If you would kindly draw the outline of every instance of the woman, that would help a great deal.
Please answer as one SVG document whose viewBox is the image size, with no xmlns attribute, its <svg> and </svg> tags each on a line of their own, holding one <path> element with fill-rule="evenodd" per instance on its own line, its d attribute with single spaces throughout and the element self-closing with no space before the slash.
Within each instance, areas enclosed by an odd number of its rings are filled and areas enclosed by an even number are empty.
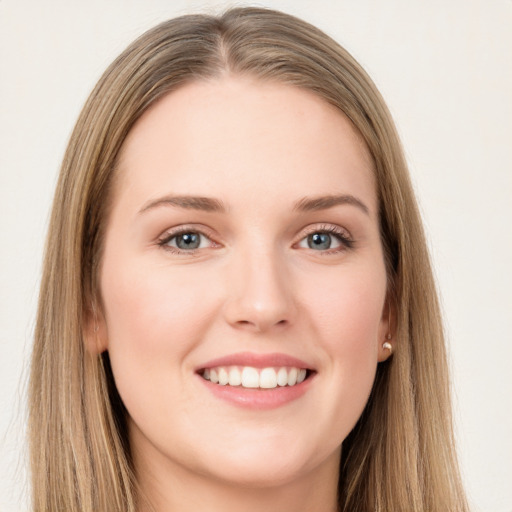
<svg viewBox="0 0 512 512">
<path fill-rule="evenodd" d="M 231 10 L 219 17 L 187 16 L 166 22 L 140 37 L 112 64 L 93 91 L 77 123 L 64 160 L 50 224 L 32 367 L 30 423 L 34 510 L 183 510 L 194 509 L 394 511 L 467 510 L 453 449 L 446 359 L 438 303 L 420 220 L 401 149 L 390 115 L 374 85 L 350 55 L 317 29 L 293 17 L 273 11 L 249 8 Z"/>
</svg>

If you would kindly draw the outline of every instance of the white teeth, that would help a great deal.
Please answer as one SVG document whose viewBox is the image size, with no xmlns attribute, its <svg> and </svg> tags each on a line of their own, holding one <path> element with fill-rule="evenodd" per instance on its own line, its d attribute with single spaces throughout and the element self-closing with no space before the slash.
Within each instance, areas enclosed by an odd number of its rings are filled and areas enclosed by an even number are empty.
<svg viewBox="0 0 512 512">
<path fill-rule="evenodd" d="M 291 386 L 295 385 L 297 381 L 297 377 L 298 371 L 296 368 L 291 368 L 289 372 L 288 373 L 288 377 L 287 382 L 289 386 Z"/>
<path fill-rule="evenodd" d="M 241 377 L 241 383 L 243 387 L 248 388 L 259 388 L 259 376 L 258 372 L 255 368 L 249 367 L 244 367 Z"/>
<path fill-rule="evenodd" d="M 280 368 L 277 374 L 277 384 L 280 386 L 286 386 L 288 383 L 288 373 L 286 369 L 287 368 Z"/>
<path fill-rule="evenodd" d="M 234 367 L 230 369 L 229 374 L 229 385 L 232 386 L 237 386 L 241 385 L 242 381 L 241 374 L 238 368 Z"/>
<path fill-rule="evenodd" d="M 275 370 L 272 368 L 266 368 L 261 371 L 260 377 L 260 381 L 259 386 L 262 388 L 268 389 L 277 387 L 277 376 Z"/>
<path fill-rule="evenodd" d="M 204 379 L 218 385 L 240 386 L 246 388 L 255 388 L 270 389 L 278 387 L 291 386 L 299 384 L 305 380 L 307 374 L 307 370 L 294 367 L 284 367 L 276 368 L 270 367 L 259 369 L 247 366 L 246 367 L 230 366 L 205 369 L 202 375 Z"/>
<path fill-rule="evenodd" d="M 220 368 L 219 371 L 219 383 L 220 385 L 224 385 L 228 384 L 229 378 L 227 371 L 223 368 Z"/>
</svg>

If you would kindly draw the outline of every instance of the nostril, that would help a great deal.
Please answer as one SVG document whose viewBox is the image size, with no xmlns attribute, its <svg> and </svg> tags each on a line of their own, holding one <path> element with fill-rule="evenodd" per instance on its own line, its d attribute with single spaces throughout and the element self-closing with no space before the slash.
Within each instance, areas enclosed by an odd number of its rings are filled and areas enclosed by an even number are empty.
<svg viewBox="0 0 512 512">
<path fill-rule="evenodd" d="M 275 322 L 270 320 L 262 319 L 256 319 L 252 320 L 237 320 L 235 324 L 240 327 L 250 327 L 257 331 L 265 331 L 270 328 L 278 326 L 283 327 L 289 324 L 288 320 L 284 319 Z"/>
</svg>

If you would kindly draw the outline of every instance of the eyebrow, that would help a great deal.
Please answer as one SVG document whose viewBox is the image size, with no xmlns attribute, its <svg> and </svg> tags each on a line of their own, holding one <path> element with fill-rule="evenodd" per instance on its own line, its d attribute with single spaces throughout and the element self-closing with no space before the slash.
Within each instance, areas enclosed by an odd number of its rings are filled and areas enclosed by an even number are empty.
<svg viewBox="0 0 512 512">
<path fill-rule="evenodd" d="M 369 208 L 359 199 L 352 195 L 343 194 L 341 195 L 332 195 L 313 197 L 304 197 L 295 204 L 293 210 L 303 212 L 325 210 L 340 205 L 351 205 L 356 207 L 363 211 L 365 214 L 369 215 Z"/>
<path fill-rule="evenodd" d="M 213 198 L 190 196 L 186 196 L 165 196 L 147 203 L 139 212 L 139 214 L 160 206 L 174 206 L 186 209 L 200 210 L 209 212 L 220 213 L 227 213 L 227 208 L 222 201 Z"/>
<path fill-rule="evenodd" d="M 140 214 L 160 206 L 173 206 L 185 209 L 199 210 L 214 213 L 226 213 L 228 210 L 227 206 L 220 200 L 213 198 L 187 195 L 183 196 L 176 196 L 168 195 L 149 202 L 143 206 L 139 213 Z M 305 197 L 296 202 L 293 207 L 293 211 L 304 212 L 326 210 L 341 205 L 351 205 L 356 207 L 368 215 L 369 211 L 368 207 L 359 199 L 351 195 L 343 194 L 341 195 L 331 195 L 312 197 Z"/>
</svg>

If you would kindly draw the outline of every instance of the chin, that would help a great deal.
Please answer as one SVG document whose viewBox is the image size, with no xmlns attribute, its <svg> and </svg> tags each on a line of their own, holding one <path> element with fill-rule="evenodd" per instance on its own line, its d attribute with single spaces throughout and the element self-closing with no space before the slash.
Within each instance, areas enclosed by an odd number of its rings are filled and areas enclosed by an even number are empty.
<svg viewBox="0 0 512 512">
<path fill-rule="evenodd" d="M 235 485 L 254 489 L 280 487 L 298 481 L 316 468 L 330 459 L 334 461 L 334 466 L 337 470 L 339 466 L 340 450 L 336 450 L 331 456 L 323 456 L 317 451 L 306 450 L 302 447 L 295 446 L 289 443 L 288 451 L 281 446 L 266 446 L 254 444 L 253 449 L 242 449 L 230 451 L 229 456 L 216 455 L 214 464 L 207 464 L 210 466 L 208 472 L 213 478 Z"/>
<path fill-rule="evenodd" d="M 241 461 L 243 460 L 222 462 L 222 468 L 216 467 L 215 474 L 216 478 L 232 485 L 255 489 L 279 487 L 283 486 L 295 481 L 308 472 L 305 466 L 295 462 L 285 463 L 281 461 L 276 463 L 277 455 L 275 454 L 272 460 L 252 461 Z"/>
</svg>

